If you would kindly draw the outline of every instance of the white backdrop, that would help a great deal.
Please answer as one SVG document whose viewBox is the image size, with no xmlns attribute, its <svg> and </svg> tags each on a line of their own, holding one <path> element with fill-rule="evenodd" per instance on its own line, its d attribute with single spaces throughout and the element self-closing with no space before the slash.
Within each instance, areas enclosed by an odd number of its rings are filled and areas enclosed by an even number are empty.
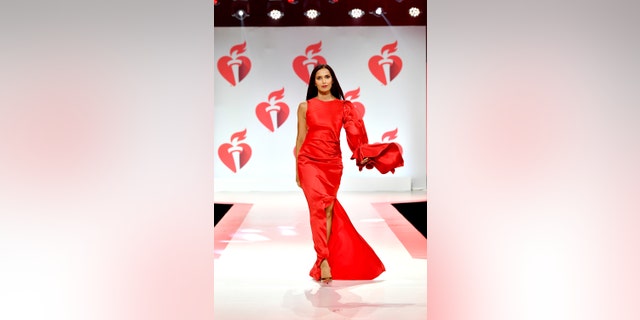
<svg viewBox="0 0 640 320">
<path fill-rule="evenodd" d="M 295 190 L 295 159 L 293 153 L 296 135 L 296 112 L 298 104 L 305 100 L 309 70 L 318 63 L 328 63 L 334 70 L 347 99 L 352 101 L 364 110 L 364 119 L 370 142 L 394 141 L 402 146 L 405 166 L 397 169 L 395 174 L 382 175 L 375 170 L 358 171 L 342 133 L 344 172 L 341 190 L 407 190 L 426 189 L 426 28 L 422 26 L 403 27 L 305 27 L 215 28 L 214 139 L 216 154 L 214 165 L 214 187 L 216 191 L 278 191 Z"/>
</svg>

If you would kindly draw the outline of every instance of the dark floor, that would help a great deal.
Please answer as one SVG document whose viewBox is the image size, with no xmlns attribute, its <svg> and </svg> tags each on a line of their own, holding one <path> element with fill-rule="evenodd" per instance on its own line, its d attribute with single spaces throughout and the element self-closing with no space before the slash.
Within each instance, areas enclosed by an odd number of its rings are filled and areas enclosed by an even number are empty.
<svg viewBox="0 0 640 320">
<path fill-rule="evenodd" d="M 232 206 L 232 204 L 222 204 L 214 203 L 214 226 L 217 225 L 217 224 L 228 211 Z"/>
<path fill-rule="evenodd" d="M 427 201 L 423 202 L 395 203 L 391 204 L 427 239 Z M 224 204 L 214 203 L 214 227 L 219 222 L 232 206 L 232 204 Z"/>
<path fill-rule="evenodd" d="M 397 203 L 391 203 L 426 239 L 427 237 L 427 202 L 425 201 L 423 202 Z"/>
</svg>

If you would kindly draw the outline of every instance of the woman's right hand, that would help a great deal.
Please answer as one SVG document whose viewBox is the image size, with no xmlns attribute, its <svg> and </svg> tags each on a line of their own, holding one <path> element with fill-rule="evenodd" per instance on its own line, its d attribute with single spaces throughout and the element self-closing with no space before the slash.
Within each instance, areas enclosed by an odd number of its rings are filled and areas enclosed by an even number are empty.
<svg viewBox="0 0 640 320">
<path fill-rule="evenodd" d="M 301 188 L 300 180 L 299 179 L 298 175 L 296 175 L 296 182 L 299 188 L 300 187 Z"/>
</svg>

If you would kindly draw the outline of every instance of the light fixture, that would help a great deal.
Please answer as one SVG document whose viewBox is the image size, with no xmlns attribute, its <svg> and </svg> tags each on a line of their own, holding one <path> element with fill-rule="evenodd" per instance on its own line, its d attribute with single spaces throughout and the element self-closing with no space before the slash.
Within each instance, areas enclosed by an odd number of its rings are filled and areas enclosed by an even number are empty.
<svg viewBox="0 0 640 320">
<path fill-rule="evenodd" d="M 272 9 L 274 10 L 269 11 L 268 15 L 271 19 L 276 20 L 278 20 L 284 16 L 284 13 L 281 11 L 276 9 Z"/>
<path fill-rule="evenodd" d="M 365 9 L 365 2 L 362 0 L 350 0 L 347 5 L 348 12 L 347 12 L 349 16 L 355 19 L 358 19 L 364 16 L 365 12 L 364 7 Z"/>
<path fill-rule="evenodd" d="M 239 9 L 233 13 L 232 16 L 233 16 L 239 20 L 243 20 L 250 15 L 243 9 Z"/>
<path fill-rule="evenodd" d="M 282 1 L 283 0 L 269 0 L 267 4 L 267 14 L 270 18 L 274 20 L 278 20 L 284 16 L 284 5 Z"/>
<path fill-rule="evenodd" d="M 409 10 L 409 15 L 414 18 L 420 15 L 421 11 L 416 7 L 411 7 Z"/>
<path fill-rule="evenodd" d="M 314 19 L 318 17 L 320 14 L 320 12 L 314 9 L 308 9 L 310 10 L 306 10 L 304 13 L 305 16 L 310 19 Z"/>
<path fill-rule="evenodd" d="M 393 4 L 389 4 L 387 0 L 369 0 L 367 1 L 366 2 L 366 12 L 373 15 L 377 17 L 381 17 L 387 13 L 387 6 Z"/>
<path fill-rule="evenodd" d="M 246 18 L 250 16 L 250 12 L 249 1 L 247 0 L 233 0 L 232 5 L 232 12 L 233 12 L 232 16 L 233 16 L 239 20 L 243 21 Z"/>
<path fill-rule="evenodd" d="M 349 16 L 350 16 L 355 19 L 361 18 L 364 14 L 364 12 L 362 9 L 358 8 L 353 8 L 355 9 L 352 9 L 348 12 Z"/>
<path fill-rule="evenodd" d="M 303 9 L 303 14 L 309 19 L 316 19 L 320 14 L 320 1 L 318 0 L 307 0 L 304 2 Z"/>
<path fill-rule="evenodd" d="M 218 6 L 220 3 L 220 1 L 219 0 L 215 0 L 213 1 L 214 5 L 214 6 Z"/>
<path fill-rule="evenodd" d="M 338 2 L 340 0 L 329 0 L 327 1 L 331 4 L 334 4 Z"/>
</svg>

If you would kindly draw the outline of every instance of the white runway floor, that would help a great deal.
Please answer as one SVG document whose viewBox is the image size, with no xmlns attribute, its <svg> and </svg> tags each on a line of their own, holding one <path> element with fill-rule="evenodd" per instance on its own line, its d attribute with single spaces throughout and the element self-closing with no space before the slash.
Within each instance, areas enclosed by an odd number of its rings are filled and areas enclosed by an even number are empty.
<svg viewBox="0 0 640 320">
<path fill-rule="evenodd" d="M 426 201 L 426 192 L 403 192 L 365 193 L 339 192 L 338 197 L 358 231 L 377 253 L 385 265 L 386 271 L 373 281 L 334 281 L 328 285 L 321 285 L 309 277 L 309 271 L 316 259 L 310 231 L 307 204 L 301 191 L 280 193 L 215 193 L 214 198 L 216 203 L 236 204 L 215 227 L 214 298 L 214 320 L 237 319 L 275 319 L 279 320 L 298 319 L 426 319 L 427 282 L 426 240 L 388 203 Z"/>
</svg>

